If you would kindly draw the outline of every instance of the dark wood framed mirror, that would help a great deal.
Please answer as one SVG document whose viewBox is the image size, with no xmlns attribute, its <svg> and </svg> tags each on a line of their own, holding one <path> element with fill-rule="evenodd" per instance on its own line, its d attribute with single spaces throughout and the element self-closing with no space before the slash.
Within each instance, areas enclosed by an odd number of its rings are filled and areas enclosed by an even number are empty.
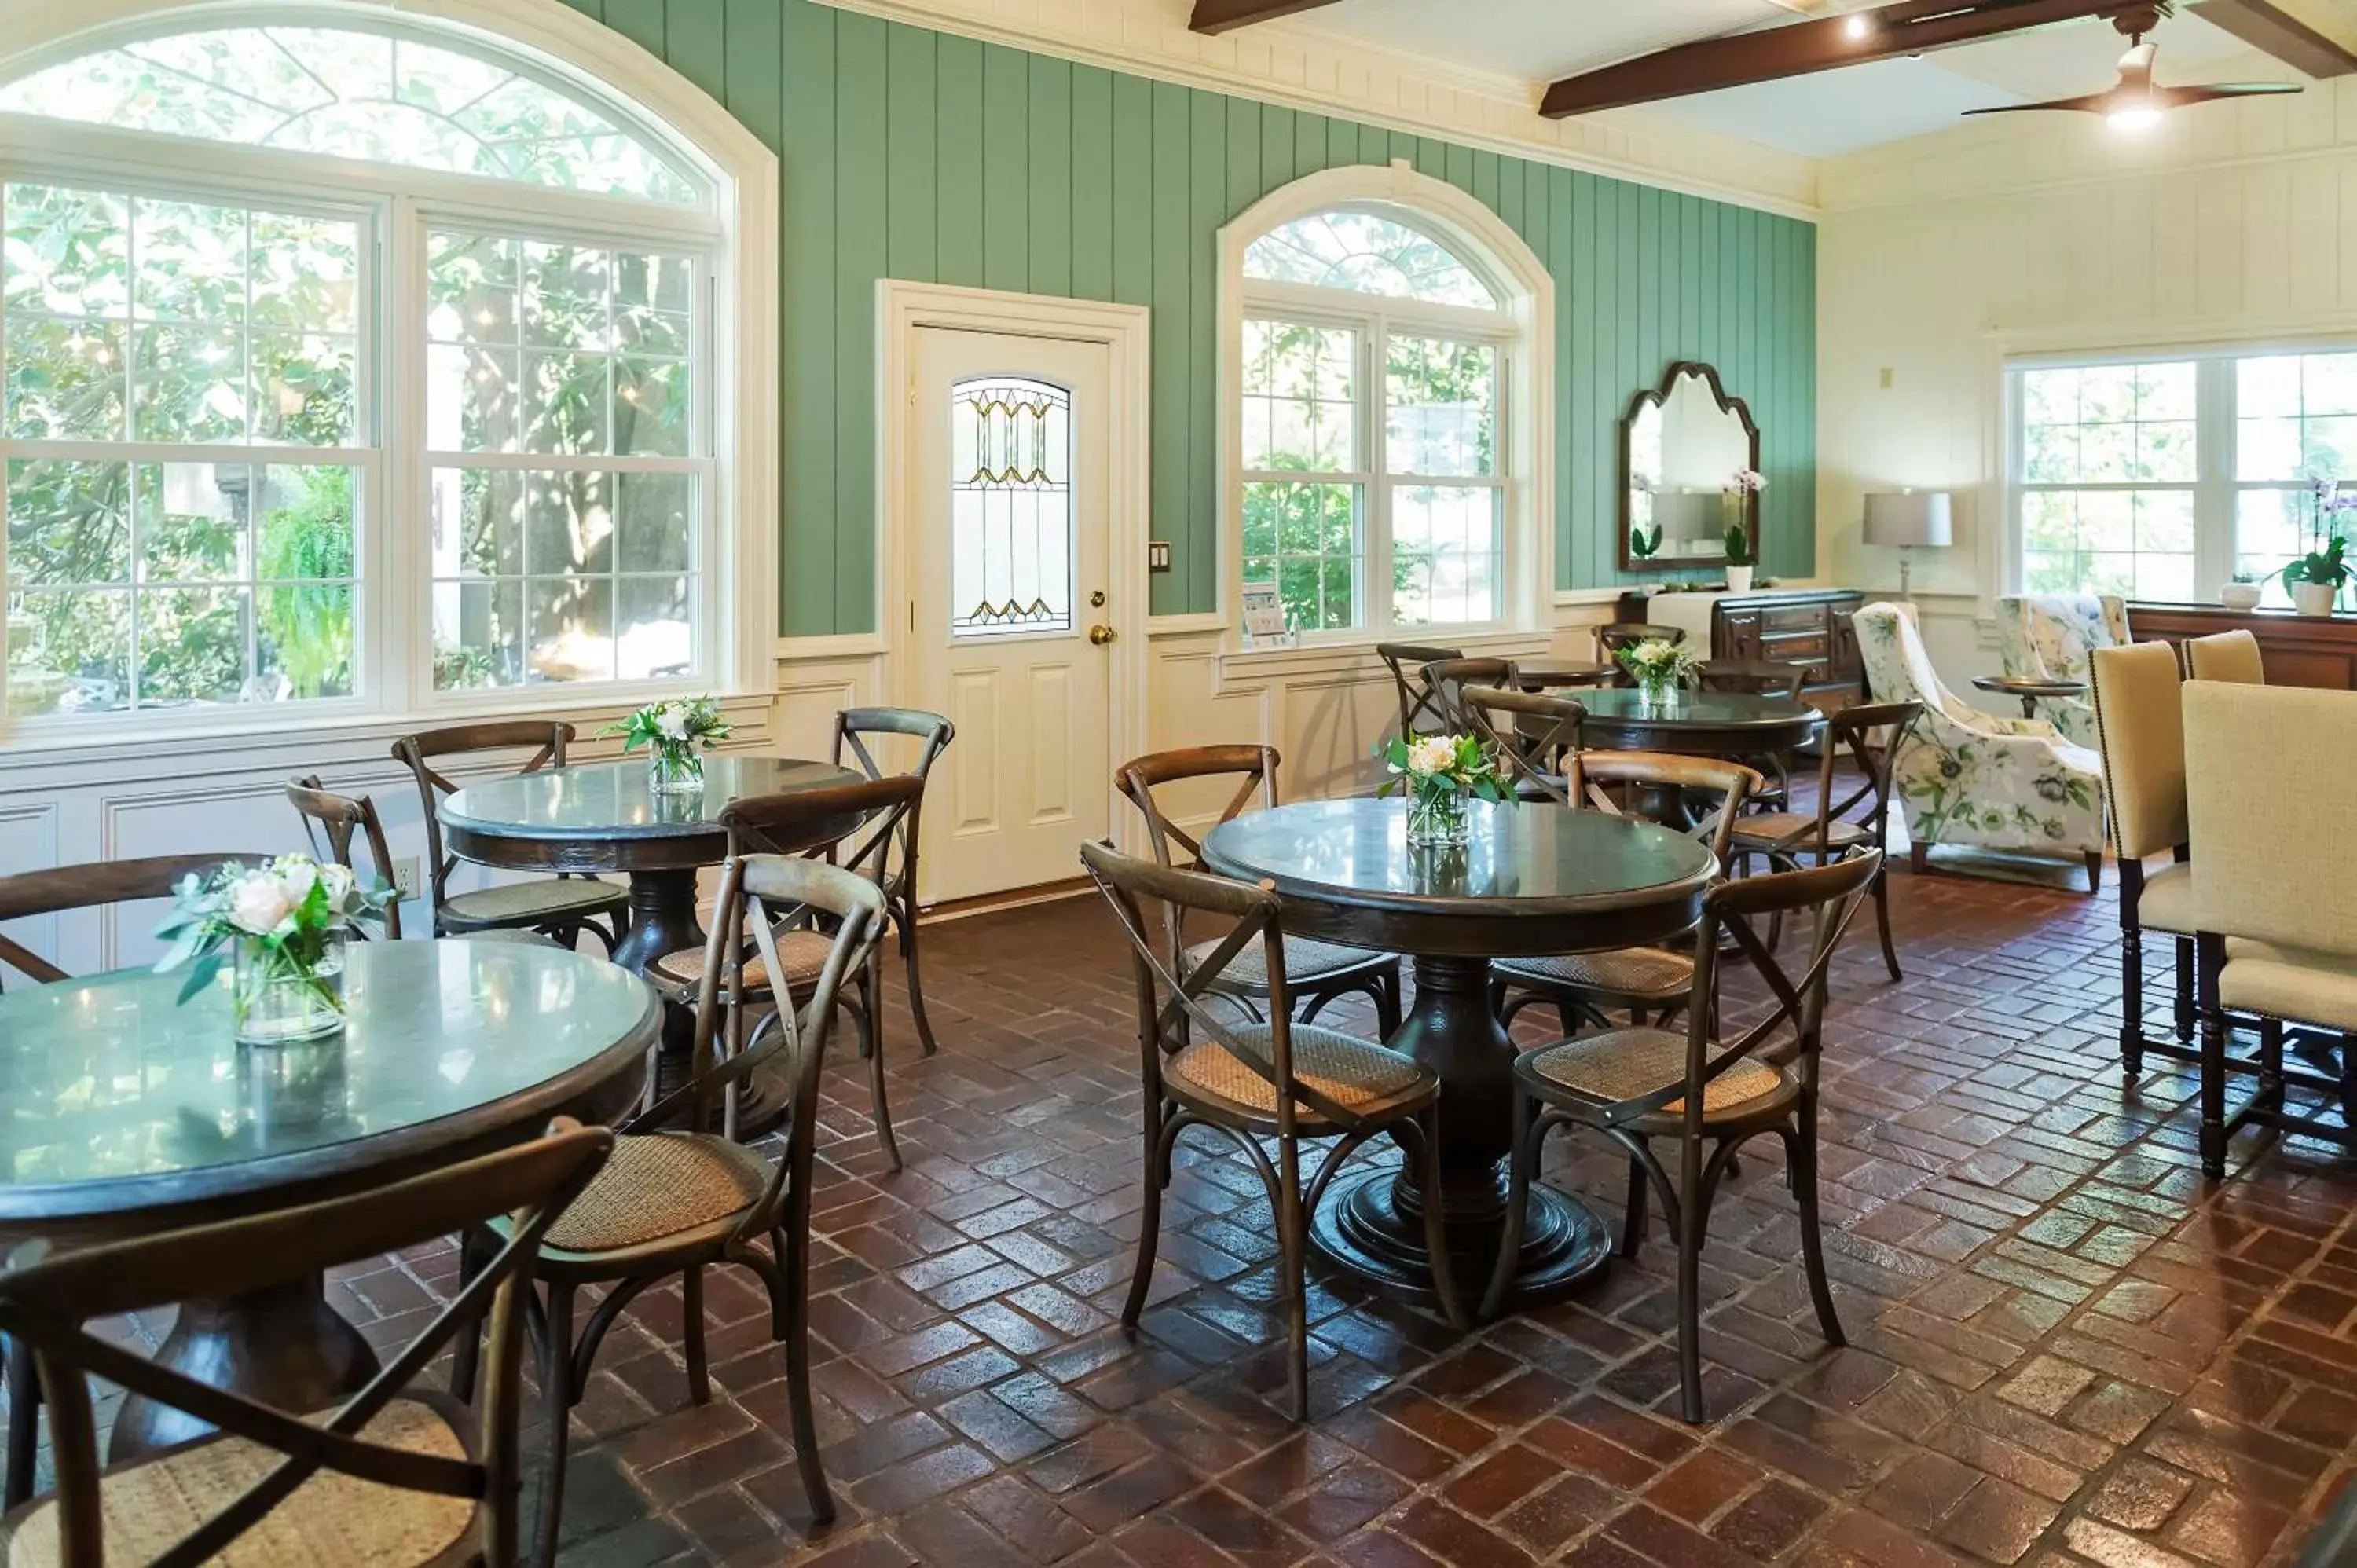
<svg viewBox="0 0 2357 1568">
<path fill-rule="evenodd" d="M 1638 392 L 1620 425 L 1619 564 L 1627 571 L 1721 565 L 1728 561 L 1724 542 L 1728 523 L 1740 520 L 1755 562 L 1759 552 L 1759 494 L 1738 486 L 1737 474 L 1760 472 L 1761 435 L 1743 399 L 1728 396 L 1714 366 L 1695 360 L 1670 363 L 1659 386 Z"/>
</svg>

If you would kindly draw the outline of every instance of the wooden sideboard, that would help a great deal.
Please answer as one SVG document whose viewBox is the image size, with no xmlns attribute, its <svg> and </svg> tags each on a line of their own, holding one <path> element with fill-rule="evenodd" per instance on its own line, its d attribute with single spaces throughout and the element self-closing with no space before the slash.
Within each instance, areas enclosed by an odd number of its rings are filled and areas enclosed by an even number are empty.
<svg viewBox="0 0 2357 1568">
<path fill-rule="evenodd" d="M 2259 643 L 2267 681 L 2271 684 L 2343 690 L 2357 689 L 2357 614 L 2309 618 L 2287 610 L 2234 611 L 2212 605 L 2131 602 L 2126 606 L 2131 639 L 2141 641 L 2159 640 L 2179 644 L 2192 638 L 2234 629 L 2250 629 Z"/>
<path fill-rule="evenodd" d="M 1865 601 L 1860 591 L 1836 588 L 1762 589 L 1748 593 L 1683 593 L 1655 596 L 1624 594 L 1616 608 L 1619 619 L 1684 626 L 1690 643 L 1705 643 L 1711 659 L 1792 662 L 1808 670 L 1803 695 L 1830 712 L 1859 699 L 1862 687 L 1862 666 L 1851 618 Z"/>
</svg>

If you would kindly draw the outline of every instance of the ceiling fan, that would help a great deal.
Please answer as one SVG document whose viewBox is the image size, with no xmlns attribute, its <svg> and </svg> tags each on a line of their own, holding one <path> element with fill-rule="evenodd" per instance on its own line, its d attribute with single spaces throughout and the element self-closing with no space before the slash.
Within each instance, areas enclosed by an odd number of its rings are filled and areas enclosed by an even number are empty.
<svg viewBox="0 0 2357 1568">
<path fill-rule="evenodd" d="M 2072 111 L 2103 114 L 2115 128 L 2138 129 L 2156 124 L 2166 110 L 2231 98 L 2299 92 L 2303 90 L 2298 84 L 2274 82 L 2223 83 L 2173 87 L 2158 85 L 2152 80 L 2157 46 L 2144 39 L 2169 10 L 2166 5 L 2139 5 L 2115 14 L 2110 18 L 2117 31 L 2130 39 L 2131 47 L 2119 61 L 2117 83 L 2104 91 L 2070 98 L 1964 111 L 1971 115 L 2041 111 Z"/>
</svg>

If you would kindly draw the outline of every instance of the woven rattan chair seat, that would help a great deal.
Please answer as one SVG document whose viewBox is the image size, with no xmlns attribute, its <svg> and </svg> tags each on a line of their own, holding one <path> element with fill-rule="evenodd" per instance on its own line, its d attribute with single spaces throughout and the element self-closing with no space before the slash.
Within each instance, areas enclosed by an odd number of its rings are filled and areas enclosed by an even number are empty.
<svg viewBox="0 0 2357 1568">
<path fill-rule="evenodd" d="M 1287 935 L 1282 939 L 1287 984 L 1295 987 L 1384 961 L 1385 954 Z M 1267 982 L 1265 945 L 1256 940 L 1245 946 L 1228 961 L 1214 983 L 1214 989 L 1247 988 L 1265 989 Z M 1189 969 L 1210 956 L 1222 939 L 1212 939 L 1191 945 L 1185 953 Z"/>
<path fill-rule="evenodd" d="M 1686 1071 L 1687 1038 L 1685 1034 L 1650 1028 L 1619 1028 L 1559 1043 L 1525 1054 L 1519 1065 L 1540 1078 L 1592 1101 L 1611 1105 L 1635 1100 L 1682 1081 Z M 1747 1058 L 1723 1071 L 1705 1087 L 1706 1116 L 1738 1111 L 1781 1088 L 1786 1079 L 1775 1069 Z M 1662 1115 L 1683 1114 L 1683 1100 L 1663 1106 Z"/>
<path fill-rule="evenodd" d="M 551 918 L 593 915 L 626 907 L 628 891 L 620 886 L 586 878 L 546 877 L 501 885 L 451 896 L 444 900 L 440 912 L 445 927 L 530 923 Z"/>
<path fill-rule="evenodd" d="M 776 942 L 780 959 L 787 970 L 790 988 L 816 982 L 834 944 L 832 937 L 808 929 L 796 929 L 779 934 Z M 651 978 L 688 987 L 700 984 L 705 972 L 705 949 L 698 947 L 664 955 L 648 967 Z M 766 961 L 756 954 L 744 966 L 743 985 L 748 992 L 764 992 L 770 988 L 770 973 Z"/>
<path fill-rule="evenodd" d="M 1662 949 L 1646 947 L 1578 954 L 1497 961 L 1492 969 L 1497 977 L 1510 983 L 1597 992 L 1613 995 L 1669 1000 L 1683 996 L 1693 989 L 1694 961 L 1686 955 Z"/>
<path fill-rule="evenodd" d="M 564 945 L 553 938 L 535 930 L 515 928 L 493 928 L 466 933 L 465 940 L 511 945 L 533 945 L 562 950 Z"/>
<path fill-rule="evenodd" d="M 210 1563 L 221 1568 L 380 1568 L 426 1563 L 462 1541 L 473 1527 L 478 1506 L 472 1499 L 398 1489 L 322 1469 Z M 106 1556 L 109 1563 L 147 1563 L 227 1508 L 284 1460 L 279 1451 L 231 1435 L 196 1444 L 104 1473 L 99 1485 Z M 361 1434 L 366 1441 L 457 1460 L 468 1456 L 465 1443 L 439 1411 L 416 1400 L 396 1399 L 377 1414 Z M 8 1568 L 44 1568 L 62 1563 L 59 1512 L 53 1494 L 29 1504 L 6 1525 L 4 1560 Z"/>
<path fill-rule="evenodd" d="M 1746 846 L 1808 851 L 1816 845 L 1816 818 L 1813 814 L 1782 811 L 1738 816 L 1732 827 L 1729 842 Z M 1864 825 L 1839 819 L 1829 824 L 1830 847 L 1837 851 L 1873 842 L 1871 832 Z"/>
<path fill-rule="evenodd" d="M 1429 1075 L 1412 1059 L 1379 1046 L 1334 1031 L 1297 1024 L 1289 1032 L 1295 1079 L 1340 1105 L 1350 1109 L 1395 1099 L 1430 1082 Z M 1162 1070 L 1173 1086 L 1264 1116 L 1274 1117 L 1277 1104 L 1274 1086 L 1219 1042 L 1202 1040 L 1167 1058 Z M 1243 1042 L 1270 1050 L 1272 1033 L 1265 1025 L 1231 1031 Z"/>
<path fill-rule="evenodd" d="M 744 1210 L 763 1194 L 771 1168 L 759 1154 L 717 1136 L 664 1131 L 620 1137 L 608 1162 L 547 1233 L 547 1245 L 568 1251 L 593 1252 L 628 1248 L 692 1230 Z"/>
</svg>

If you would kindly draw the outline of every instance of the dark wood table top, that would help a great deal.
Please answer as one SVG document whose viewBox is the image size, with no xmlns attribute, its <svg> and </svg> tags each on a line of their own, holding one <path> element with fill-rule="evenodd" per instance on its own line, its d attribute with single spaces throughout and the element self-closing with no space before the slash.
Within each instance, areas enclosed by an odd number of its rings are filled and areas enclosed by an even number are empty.
<svg viewBox="0 0 2357 1568">
<path fill-rule="evenodd" d="M 1250 881 L 1269 881 L 1285 901 L 1287 930 L 1388 950 L 1475 956 L 1536 955 L 1643 942 L 1692 926 L 1716 865 L 1706 847 L 1661 825 L 1547 804 L 1501 805 L 1472 800 L 1470 842 L 1458 848 L 1410 848 L 1405 840 L 1406 804 L 1401 800 L 1362 798 L 1296 803 L 1243 816 L 1219 826 L 1205 839 L 1204 859 L 1216 871 Z"/>
<path fill-rule="evenodd" d="M 161 1209 L 225 1215 L 253 1205 L 313 1197 L 388 1180 L 535 1134 L 559 1112 L 603 1119 L 633 1098 L 662 1015 L 653 992 L 636 976 L 602 960 L 552 947 L 445 940 L 356 942 L 347 951 L 347 1029 L 323 1040 L 279 1047 L 242 1047 L 232 1039 L 229 972 L 184 1005 L 176 1001 L 186 976 L 126 970 L 6 992 L 0 1006 L 0 1232 L 53 1234 L 135 1230 Z"/>
<path fill-rule="evenodd" d="M 739 753 L 708 755 L 702 790 L 659 794 L 651 789 L 645 757 L 541 770 L 467 786 L 443 800 L 437 813 L 451 851 L 468 860 L 497 866 L 580 871 L 678 870 L 715 864 L 725 855 L 726 835 L 717 819 L 733 800 L 864 782 L 865 775 L 823 761 Z"/>
<path fill-rule="evenodd" d="M 1975 689 L 2030 698 L 2065 698 L 2084 694 L 2088 689 L 2086 681 L 2068 679 L 2043 679 L 1994 675 L 1982 675 L 1972 678 Z"/>
<path fill-rule="evenodd" d="M 1577 694 L 1587 714 L 1582 736 L 1587 744 L 1705 755 L 1756 755 L 1801 746 L 1813 739 L 1824 721 L 1822 711 L 1805 703 L 1739 693 L 1681 691 L 1668 703 L 1655 704 L 1635 688 L 1608 688 Z"/>
</svg>

